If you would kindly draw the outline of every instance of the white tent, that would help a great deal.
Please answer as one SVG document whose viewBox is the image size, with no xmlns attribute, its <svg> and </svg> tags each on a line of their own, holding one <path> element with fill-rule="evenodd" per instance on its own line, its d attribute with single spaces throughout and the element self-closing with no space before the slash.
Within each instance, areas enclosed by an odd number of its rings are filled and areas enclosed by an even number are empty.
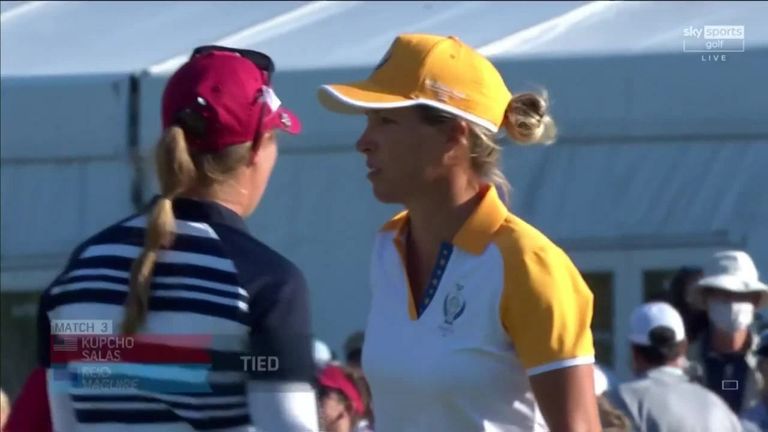
<svg viewBox="0 0 768 432">
<path fill-rule="evenodd" d="M 363 163 L 352 147 L 363 120 L 324 112 L 313 95 L 319 84 L 364 78 L 397 33 L 415 31 L 457 35 L 493 58 L 513 91 L 548 88 L 561 133 L 559 144 L 548 148 L 508 148 L 503 165 L 515 188 L 512 208 L 566 247 L 598 293 L 599 311 L 595 324 L 602 355 L 624 376 L 629 370 L 624 338 L 629 311 L 672 269 L 682 264 L 696 264 L 717 248 L 735 247 L 747 249 L 768 274 L 768 197 L 759 191 L 768 183 L 768 109 L 764 79 L 768 64 L 768 5 L 757 2 L 188 2 L 2 2 L 2 292 L 41 289 L 59 268 L 68 250 L 85 236 L 126 213 L 152 193 L 149 152 L 159 132 L 159 98 L 166 78 L 194 46 L 213 43 L 260 49 L 272 55 L 279 67 L 275 85 L 282 100 L 304 119 L 305 134 L 285 138 L 282 154 L 265 201 L 249 223 L 254 233 L 298 263 L 310 280 L 315 330 L 334 347 L 340 347 L 344 337 L 364 324 L 368 300 L 367 279 L 368 254 L 373 232 L 396 208 L 375 204 L 365 180 Z M 683 52 L 685 29 L 709 25 L 744 26 L 743 52 L 713 53 Z"/>
</svg>

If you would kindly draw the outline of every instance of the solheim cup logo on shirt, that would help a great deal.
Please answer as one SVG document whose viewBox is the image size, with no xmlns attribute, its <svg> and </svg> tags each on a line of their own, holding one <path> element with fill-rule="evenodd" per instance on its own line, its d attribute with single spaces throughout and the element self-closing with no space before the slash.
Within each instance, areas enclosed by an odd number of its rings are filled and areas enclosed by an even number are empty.
<svg viewBox="0 0 768 432">
<path fill-rule="evenodd" d="M 439 328 L 444 336 L 453 332 L 453 324 L 463 313 L 466 307 L 466 302 L 461 293 L 465 287 L 461 284 L 457 283 L 453 291 L 447 294 L 444 300 L 443 306 L 444 322 Z"/>
</svg>

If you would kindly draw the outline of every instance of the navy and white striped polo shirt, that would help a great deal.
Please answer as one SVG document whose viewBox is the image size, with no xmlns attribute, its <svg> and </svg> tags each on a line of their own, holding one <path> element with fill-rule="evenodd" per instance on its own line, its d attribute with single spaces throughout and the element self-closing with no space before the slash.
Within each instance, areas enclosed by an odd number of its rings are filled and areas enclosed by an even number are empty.
<svg viewBox="0 0 768 432">
<path fill-rule="evenodd" d="M 255 426 L 269 430 L 316 430 L 316 410 L 313 387 L 314 366 L 312 358 L 307 286 L 300 270 L 288 260 L 250 235 L 241 216 L 218 203 L 177 198 L 174 202 L 177 235 L 171 248 L 160 252 L 154 270 L 147 318 L 136 339 L 151 336 L 155 345 L 144 345 L 140 355 L 169 352 L 165 358 L 152 363 L 126 359 L 131 352 L 124 344 L 106 352 L 110 359 L 94 358 L 87 354 L 88 343 L 81 341 L 78 354 L 62 363 L 51 338 L 51 321 L 64 320 L 111 320 L 115 334 L 120 332 L 132 263 L 142 250 L 147 219 L 143 211 L 101 231 L 75 249 L 65 270 L 43 293 L 38 316 L 39 362 L 48 369 L 48 387 L 54 428 L 58 431 L 157 431 L 171 432 L 196 430 L 251 431 Z M 99 366 L 109 368 L 106 381 L 103 373 Z"/>
</svg>

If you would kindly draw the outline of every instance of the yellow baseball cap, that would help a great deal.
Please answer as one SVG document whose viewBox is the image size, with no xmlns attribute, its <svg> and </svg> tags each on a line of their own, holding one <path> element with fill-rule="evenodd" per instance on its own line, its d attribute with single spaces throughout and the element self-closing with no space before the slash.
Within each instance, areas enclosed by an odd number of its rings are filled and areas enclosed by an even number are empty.
<svg viewBox="0 0 768 432">
<path fill-rule="evenodd" d="M 447 111 L 495 132 L 502 126 L 512 96 L 499 72 L 489 60 L 454 36 L 447 37 L 424 34 L 404 34 L 397 37 L 367 80 L 350 83 L 324 85 L 318 91 L 319 100 L 328 110 L 349 114 L 358 114 L 370 109 L 390 109 L 425 104 Z"/>
</svg>

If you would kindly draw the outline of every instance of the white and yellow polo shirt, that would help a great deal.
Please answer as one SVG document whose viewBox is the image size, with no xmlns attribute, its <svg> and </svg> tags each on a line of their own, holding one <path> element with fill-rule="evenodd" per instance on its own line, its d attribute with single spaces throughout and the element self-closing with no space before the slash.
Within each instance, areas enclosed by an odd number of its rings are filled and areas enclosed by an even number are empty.
<svg viewBox="0 0 768 432">
<path fill-rule="evenodd" d="M 561 368 L 595 362 L 591 326 L 593 296 L 569 257 L 539 231 L 508 212 L 492 186 L 477 208 L 450 244 L 443 244 L 422 304 L 414 304 L 405 268 L 404 239 L 408 216 L 405 211 L 387 223 L 377 235 L 373 252 L 371 274 L 372 300 L 363 353 L 363 366 L 372 390 L 377 432 L 402 432 L 539 431 L 547 429 L 533 396 L 527 377 Z"/>
</svg>

